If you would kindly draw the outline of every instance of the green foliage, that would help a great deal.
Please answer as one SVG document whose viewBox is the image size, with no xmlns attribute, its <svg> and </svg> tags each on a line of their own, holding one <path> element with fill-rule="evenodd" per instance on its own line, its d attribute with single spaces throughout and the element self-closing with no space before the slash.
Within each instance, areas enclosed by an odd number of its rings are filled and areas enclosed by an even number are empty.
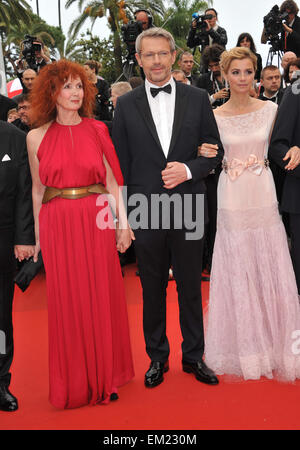
<svg viewBox="0 0 300 450">
<path fill-rule="evenodd" d="M 118 75 L 116 71 L 116 67 L 114 55 L 113 40 L 111 36 L 109 39 L 101 39 L 97 36 L 93 36 L 91 32 L 89 31 L 84 34 L 82 33 L 80 38 L 75 42 L 76 49 L 76 53 L 70 58 L 82 64 L 86 61 L 91 59 L 102 63 L 102 69 L 100 75 L 106 80 L 110 83 L 112 83 L 117 79 Z"/>
<path fill-rule="evenodd" d="M 0 0 L 0 26 L 8 29 L 12 25 L 17 25 L 21 23 L 30 21 L 30 15 L 31 8 L 27 1 L 23 0 Z"/>
</svg>

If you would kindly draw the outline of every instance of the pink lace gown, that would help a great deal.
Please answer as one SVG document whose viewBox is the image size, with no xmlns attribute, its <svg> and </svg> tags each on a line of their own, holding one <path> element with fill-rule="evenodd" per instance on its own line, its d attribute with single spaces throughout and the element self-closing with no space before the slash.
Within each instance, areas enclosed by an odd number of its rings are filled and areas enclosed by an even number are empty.
<svg viewBox="0 0 300 450">
<path fill-rule="evenodd" d="M 225 167 L 220 176 L 218 187 L 218 207 L 217 230 L 213 256 L 208 314 L 206 328 L 206 345 L 205 356 L 206 362 L 218 375 L 227 374 L 241 376 L 245 379 L 258 379 L 262 376 L 292 381 L 300 377 L 300 356 L 297 356 L 297 330 L 300 330 L 300 308 L 295 278 L 289 252 L 285 230 L 279 214 L 275 188 L 272 174 L 266 163 L 269 137 L 277 109 L 276 105 L 268 100 L 258 111 L 241 115 L 226 117 L 216 114 L 216 119 L 225 152 Z"/>
</svg>

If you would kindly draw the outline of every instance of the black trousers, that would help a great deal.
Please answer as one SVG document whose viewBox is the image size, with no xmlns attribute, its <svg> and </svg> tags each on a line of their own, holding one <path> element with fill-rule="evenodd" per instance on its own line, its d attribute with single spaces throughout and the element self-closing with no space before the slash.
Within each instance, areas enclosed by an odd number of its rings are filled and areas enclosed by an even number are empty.
<svg viewBox="0 0 300 450">
<path fill-rule="evenodd" d="M 179 313 L 180 325 L 183 339 L 182 346 L 182 356 L 185 361 L 194 362 L 202 358 L 204 350 L 203 318 L 202 311 L 201 283 L 203 240 L 186 240 L 185 230 L 135 230 L 135 248 L 143 292 L 143 327 L 147 353 L 152 361 L 166 362 L 169 356 L 170 349 L 166 331 L 166 290 L 168 283 L 169 268 L 172 263 L 173 272 L 177 287 L 179 306 Z"/>
<path fill-rule="evenodd" d="M 10 370 L 13 358 L 14 347 L 13 336 L 12 310 L 14 291 L 15 261 L 13 250 L 13 234 L 12 230 L 1 230 L 0 233 L 0 384 L 9 386 L 11 377 Z"/>
<path fill-rule="evenodd" d="M 298 292 L 300 296 L 300 214 L 289 214 L 289 224 L 291 240 L 291 255 L 297 284 Z"/>
</svg>

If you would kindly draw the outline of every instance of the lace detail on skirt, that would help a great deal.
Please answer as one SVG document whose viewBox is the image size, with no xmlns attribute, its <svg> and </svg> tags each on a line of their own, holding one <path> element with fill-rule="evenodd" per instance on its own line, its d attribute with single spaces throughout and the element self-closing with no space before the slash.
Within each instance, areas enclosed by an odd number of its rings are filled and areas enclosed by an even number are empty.
<svg viewBox="0 0 300 450">
<path fill-rule="evenodd" d="M 279 220 L 271 226 L 229 231 L 222 225 L 217 231 L 212 264 L 209 307 L 206 316 L 206 343 L 205 356 L 207 364 L 219 375 L 226 374 L 242 376 L 246 379 L 258 379 L 262 376 L 292 381 L 300 377 L 300 356 L 293 353 L 293 343 L 295 346 L 294 332 L 300 329 L 300 309 L 297 289 L 283 224 Z"/>
<path fill-rule="evenodd" d="M 230 232 L 237 230 L 243 230 L 261 228 L 268 228 L 281 222 L 281 219 L 278 210 L 278 205 L 279 204 L 275 203 L 268 207 L 248 208 L 244 210 L 237 210 L 219 209 L 218 211 L 217 226 L 218 230 L 223 228 Z"/>
</svg>

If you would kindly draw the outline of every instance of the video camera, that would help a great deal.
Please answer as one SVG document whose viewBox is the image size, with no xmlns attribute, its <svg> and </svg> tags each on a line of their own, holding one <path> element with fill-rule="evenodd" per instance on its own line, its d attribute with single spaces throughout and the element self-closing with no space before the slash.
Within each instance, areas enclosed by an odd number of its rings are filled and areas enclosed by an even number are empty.
<svg viewBox="0 0 300 450">
<path fill-rule="evenodd" d="M 205 31 L 207 27 L 207 23 L 206 22 L 207 20 L 211 20 L 213 17 L 213 15 L 212 14 L 208 14 L 200 15 L 199 12 L 197 12 L 192 14 L 193 20 L 197 21 L 196 22 L 196 28 L 202 30 L 200 31 Z"/>
<path fill-rule="evenodd" d="M 280 13 L 278 5 L 275 5 L 267 15 L 263 19 L 265 30 L 265 32 L 270 44 L 272 45 L 274 51 L 283 50 L 282 45 L 281 37 L 281 33 L 283 29 L 282 25 L 283 21 L 287 19 L 288 12 Z"/>
<path fill-rule="evenodd" d="M 26 38 L 22 42 L 22 53 L 23 57 L 22 60 L 25 60 L 30 68 L 36 71 L 37 70 L 36 55 L 36 51 L 40 52 L 42 48 L 42 44 L 37 41 L 37 37 L 28 35 L 25 35 L 24 38 Z"/>
<path fill-rule="evenodd" d="M 123 40 L 127 46 L 128 53 L 127 58 L 128 61 L 135 61 L 135 42 L 138 36 L 143 30 L 143 26 L 141 21 L 131 21 L 127 24 L 122 26 L 121 28 L 123 36 Z"/>
</svg>

